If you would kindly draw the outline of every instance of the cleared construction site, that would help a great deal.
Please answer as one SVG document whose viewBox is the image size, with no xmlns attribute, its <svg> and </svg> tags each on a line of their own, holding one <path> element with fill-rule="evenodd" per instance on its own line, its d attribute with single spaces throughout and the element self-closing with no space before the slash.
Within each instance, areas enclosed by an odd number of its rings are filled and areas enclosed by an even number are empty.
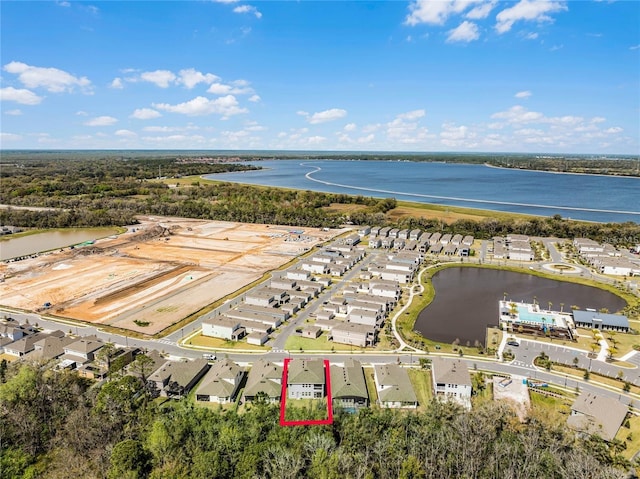
<svg viewBox="0 0 640 479">
<path fill-rule="evenodd" d="M 112 326 L 150 335 L 157 334 L 169 326 L 255 281 L 271 270 L 277 269 L 316 245 L 332 238 L 344 231 L 334 230 L 159 217 L 142 217 L 139 225 L 130 226 L 127 232 L 117 236 L 98 240 L 91 244 L 40 255 L 19 262 L 5 263 L 0 266 L 4 281 L 0 290 L 0 305 L 30 311 L 45 312 L 53 316 Z"/>
</svg>

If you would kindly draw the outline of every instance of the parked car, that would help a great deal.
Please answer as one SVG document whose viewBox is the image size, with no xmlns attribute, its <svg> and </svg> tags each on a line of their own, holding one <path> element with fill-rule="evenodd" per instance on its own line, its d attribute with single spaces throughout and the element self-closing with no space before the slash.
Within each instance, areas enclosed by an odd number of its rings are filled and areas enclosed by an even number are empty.
<svg viewBox="0 0 640 479">
<path fill-rule="evenodd" d="M 514 340 L 511 340 L 507 342 L 507 345 L 512 346 L 519 346 L 519 343 L 518 342 Z"/>
<path fill-rule="evenodd" d="M 216 355 L 213 353 L 204 353 L 203 356 L 204 359 L 210 360 L 214 360 L 216 359 Z"/>
</svg>

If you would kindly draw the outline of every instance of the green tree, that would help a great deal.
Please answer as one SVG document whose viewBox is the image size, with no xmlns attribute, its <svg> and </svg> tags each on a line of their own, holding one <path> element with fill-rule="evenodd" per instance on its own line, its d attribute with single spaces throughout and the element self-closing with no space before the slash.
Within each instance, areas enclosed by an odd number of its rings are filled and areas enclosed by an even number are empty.
<svg viewBox="0 0 640 479">
<path fill-rule="evenodd" d="M 107 475 L 109 479 L 116 479 L 125 478 L 136 479 L 140 477 L 145 477 L 148 472 L 150 464 L 149 461 L 149 454 L 145 451 L 143 446 L 139 441 L 132 439 L 125 439 L 114 446 L 110 459 L 110 467 Z"/>
</svg>

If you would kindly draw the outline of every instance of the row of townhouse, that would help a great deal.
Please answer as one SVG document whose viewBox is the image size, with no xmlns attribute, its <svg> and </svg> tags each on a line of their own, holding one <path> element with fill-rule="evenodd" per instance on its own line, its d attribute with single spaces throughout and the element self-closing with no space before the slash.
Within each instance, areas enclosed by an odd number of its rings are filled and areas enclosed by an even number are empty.
<svg viewBox="0 0 640 479">
<path fill-rule="evenodd" d="M 474 239 L 471 235 L 463 236 L 459 234 L 454 235 L 437 233 L 425 233 L 420 235 L 418 239 L 405 240 L 401 238 L 386 237 L 378 236 L 370 236 L 368 244 L 370 248 L 376 248 L 411 251 L 417 250 L 421 253 L 428 253 L 436 255 L 459 256 L 469 256 Z"/>
<path fill-rule="evenodd" d="M 623 253 L 610 244 L 601 244 L 593 240 L 586 238 L 574 238 L 573 244 L 582 259 L 597 271 L 603 274 L 619 276 L 640 276 L 640 261 L 623 256 Z"/>
<path fill-rule="evenodd" d="M 533 261 L 535 257 L 535 254 L 531 245 L 529 236 L 524 235 L 513 234 L 505 237 L 493 237 L 493 255 L 494 259 L 508 259 L 516 261 Z"/>
<path fill-rule="evenodd" d="M 235 341 L 245 338 L 249 344 L 262 345 L 268 341 L 272 332 L 293 315 L 302 309 L 332 283 L 331 276 L 342 276 L 364 258 L 364 250 L 342 243 L 334 243 L 300 261 L 294 266 L 282 272 L 274 274 L 269 283 L 258 286 L 245 293 L 243 302 L 231 309 L 202 321 L 202 335 Z"/>
</svg>

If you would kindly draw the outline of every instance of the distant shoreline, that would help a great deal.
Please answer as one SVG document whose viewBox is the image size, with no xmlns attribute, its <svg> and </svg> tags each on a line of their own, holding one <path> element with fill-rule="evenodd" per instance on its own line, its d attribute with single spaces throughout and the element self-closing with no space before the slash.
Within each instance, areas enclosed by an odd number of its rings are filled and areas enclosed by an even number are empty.
<svg viewBox="0 0 640 479">
<path fill-rule="evenodd" d="M 634 175 L 602 174 L 604 173 L 589 173 L 575 172 L 553 171 L 547 170 L 526 168 L 514 167 L 509 167 L 493 165 L 488 163 L 483 163 L 483 166 L 491 168 L 507 170 L 515 170 L 544 173 L 555 174 L 571 175 L 592 176 L 610 177 L 621 178 L 640 179 L 640 176 Z"/>
</svg>

